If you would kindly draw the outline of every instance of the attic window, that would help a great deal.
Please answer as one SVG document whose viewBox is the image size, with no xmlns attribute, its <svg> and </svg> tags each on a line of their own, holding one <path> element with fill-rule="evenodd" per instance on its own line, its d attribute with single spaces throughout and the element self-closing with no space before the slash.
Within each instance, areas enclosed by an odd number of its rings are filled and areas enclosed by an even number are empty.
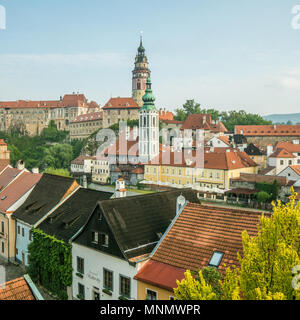
<svg viewBox="0 0 300 320">
<path fill-rule="evenodd" d="M 224 255 L 224 253 L 222 252 L 214 251 L 214 252 L 208 265 L 209 266 L 218 268 Z"/>
<path fill-rule="evenodd" d="M 7 197 L 8 196 L 5 196 L 1 197 L 1 200 L 5 200 Z"/>
</svg>

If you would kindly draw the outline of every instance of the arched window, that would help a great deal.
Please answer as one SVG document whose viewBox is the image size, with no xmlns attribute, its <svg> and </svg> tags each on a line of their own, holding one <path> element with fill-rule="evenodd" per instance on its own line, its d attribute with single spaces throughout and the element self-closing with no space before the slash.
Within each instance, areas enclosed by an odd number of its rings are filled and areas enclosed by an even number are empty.
<svg viewBox="0 0 300 320">
<path fill-rule="evenodd" d="M 137 90 L 141 90 L 141 83 L 139 81 L 137 84 Z"/>
</svg>

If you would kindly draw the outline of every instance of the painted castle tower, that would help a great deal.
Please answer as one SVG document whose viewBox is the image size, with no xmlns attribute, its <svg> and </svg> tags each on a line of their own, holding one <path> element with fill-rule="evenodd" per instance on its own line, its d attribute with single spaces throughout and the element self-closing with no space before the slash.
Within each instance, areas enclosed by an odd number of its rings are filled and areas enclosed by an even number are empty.
<svg viewBox="0 0 300 320">
<path fill-rule="evenodd" d="M 143 40 L 141 35 L 140 41 L 140 45 L 138 48 L 138 52 L 135 59 L 135 66 L 133 71 L 132 84 L 132 97 L 138 105 L 139 107 L 143 106 L 143 102 L 142 97 L 144 96 L 146 88 L 146 80 L 150 77 L 150 73 L 151 73 L 148 66 L 148 60 L 146 55 L 145 54 L 145 50 L 143 46 Z"/>
<path fill-rule="evenodd" d="M 152 92 L 151 85 L 151 80 L 149 77 L 146 81 L 146 87 L 145 94 L 142 98 L 143 102 L 143 106 L 139 112 L 139 156 L 141 162 L 147 162 L 151 160 L 159 154 L 159 113 L 154 104 L 155 98 Z"/>
</svg>

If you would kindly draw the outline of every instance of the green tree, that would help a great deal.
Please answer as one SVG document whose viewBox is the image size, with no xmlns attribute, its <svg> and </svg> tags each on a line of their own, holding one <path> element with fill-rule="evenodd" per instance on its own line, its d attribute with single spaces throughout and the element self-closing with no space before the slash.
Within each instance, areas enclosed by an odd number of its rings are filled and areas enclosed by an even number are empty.
<svg viewBox="0 0 300 320">
<path fill-rule="evenodd" d="M 185 273 L 185 278 L 181 281 L 176 280 L 178 287 L 174 289 L 174 294 L 178 300 L 216 300 L 217 297 L 212 288 L 205 280 L 203 276 L 202 271 L 199 271 L 197 278 L 193 277 L 189 269 Z"/>
<path fill-rule="evenodd" d="M 296 279 L 292 271 L 294 267 L 300 265 L 300 202 L 296 202 L 296 195 L 292 188 L 292 196 L 287 204 L 283 204 L 279 201 L 273 205 L 273 213 L 270 217 L 262 215 L 258 229 L 258 235 L 251 238 L 245 230 L 242 235 L 243 250 L 242 257 L 238 252 L 238 259 L 241 267 L 234 266 L 226 268 L 226 274 L 224 279 L 221 283 L 221 299 L 228 300 L 285 300 L 300 299 L 300 289 L 292 285 L 292 281 Z M 199 280 L 193 277 L 188 270 L 185 274 L 185 279 L 177 282 L 178 288 L 174 289 L 175 296 L 180 300 L 207 299 L 216 299 L 217 295 L 213 292 L 213 288 L 208 284 L 209 280 L 205 281 L 201 271 L 199 274 Z"/>
<path fill-rule="evenodd" d="M 268 193 L 264 191 L 261 191 L 257 193 L 257 199 L 259 203 L 263 203 L 268 201 L 271 197 Z"/>
<path fill-rule="evenodd" d="M 194 114 L 201 113 L 200 104 L 195 102 L 193 98 L 192 100 L 187 100 L 185 104 L 184 104 L 182 108 L 178 109 L 175 110 L 176 114 L 174 118 L 176 119 L 174 120 L 184 121 L 189 115 Z"/>
<path fill-rule="evenodd" d="M 68 168 L 73 158 L 73 149 L 71 145 L 67 144 L 55 144 L 45 150 L 44 162 L 48 167 L 52 167 L 56 169 L 63 168 Z"/>
<path fill-rule="evenodd" d="M 293 192 L 289 202 L 285 205 L 278 201 L 276 206 L 273 209 L 273 213 L 271 217 L 266 217 L 262 216 L 257 236 L 250 238 L 245 230 L 242 235 L 243 243 L 243 257 L 237 255 L 241 266 L 234 271 L 227 269 L 225 281 L 223 283 L 223 287 L 227 299 L 234 298 L 229 293 L 236 294 L 240 292 L 239 297 L 248 300 L 259 300 L 286 299 L 291 300 L 299 296 L 299 292 L 292 287 L 292 281 L 293 277 L 292 270 L 296 265 L 300 265 L 300 204 L 295 201 L 296 194 Z M 234 282 L 232 278 L 236 279 Z"/>
</svg>

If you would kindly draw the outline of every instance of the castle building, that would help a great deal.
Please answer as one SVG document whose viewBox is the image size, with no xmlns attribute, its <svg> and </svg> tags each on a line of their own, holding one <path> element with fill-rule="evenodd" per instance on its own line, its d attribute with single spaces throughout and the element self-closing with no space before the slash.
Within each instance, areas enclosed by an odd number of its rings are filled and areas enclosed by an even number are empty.
<svg viewBox="0 0 300 320">
<path fill-rule="evenodd" d="M 13 127 L 17 127 L 22 133 L 26 133 L 32 136 L 40 134 L 44 128 L 48 126 L 49 122 L 52 120 L 56 123 L 58 130 L 69 130 L 69 125 L 77 116 L 88 113 L 88 111 L 90 104 L 83 94 L 66 94 L 58 100 L 33 101 L 29 100 L 7 101 L 0 101 L 0 131 L 7 131 Z"/>
<path fill-rule="evenodd" d="M 142 36 L 140 40 L 140 45 L 138 48 L 138 52 L 135 59 L 135 66 L 133 72 L 132 70 L 133 75 L 132 80 L 132 97 L 136 102 L 139 107 L 143 106 L 143 99 L 142 99 L 145 93 L 146 87 L 146 82 L 149 77 L 150 77 L 151 71 L 149 70 L 147 57 L 145 54 L 145 48 L 143 47 Z"/>
</svg>

